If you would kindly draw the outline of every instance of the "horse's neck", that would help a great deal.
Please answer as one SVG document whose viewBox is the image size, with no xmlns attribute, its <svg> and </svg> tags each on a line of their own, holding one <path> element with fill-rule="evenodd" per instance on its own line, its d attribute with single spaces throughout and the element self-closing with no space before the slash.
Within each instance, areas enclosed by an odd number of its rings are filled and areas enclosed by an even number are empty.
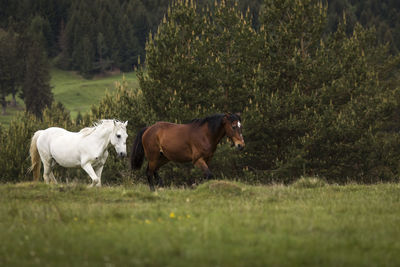
<svg viewBox="0 0 400 267">
<path fill-rule="evenodd" d="M 214 151 L 216 148 L 216 147 L 221 140 L 225 135 L 226 133 L 223 125 L 221 122 L 221 124 L 217 130 L 213 134 L 210 129 L 208 134 L 210 142 L 212 145 Z"/>
<path fill-rule="evenodd" d="M 102 127 L 101 126 L 95 130 L 89 137 L 88 135 L 88 139 L 96 144 L 100 149 L 105 150 L 109 144 L 111 139 L 111 135 L 113 131 L 113 129 L 112 128 Z"/>
</svg>

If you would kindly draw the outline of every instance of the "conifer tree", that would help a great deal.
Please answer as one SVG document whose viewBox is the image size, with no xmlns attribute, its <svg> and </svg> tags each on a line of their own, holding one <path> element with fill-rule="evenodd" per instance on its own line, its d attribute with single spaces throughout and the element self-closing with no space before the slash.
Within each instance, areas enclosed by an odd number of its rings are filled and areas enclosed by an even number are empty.
<svg viewBox="0 0 400 267">
<path fill-rule="evenodd" d="M 256 58 L 250 52 L 255 33 L 251 26 L 250 18 L 242 15 L 233 1 L 227 1 L 215 2 L 215 9 L 211 10 L 206 8 L 199 10 L 193 1 L 178 1 L 171 5 L 156 34 L 151 35 L 146 46 L 146 72 L 139 72 L 139 82 L 149 106 L 163 119 L 170 119 L 178 121 L 186 121 L 195 117 L 204 116 L 211 113 L 229 111 L 241 111 L 249 96 L 246 90 L 246 82 L 253 72 L 253 68 L 248 68 Z"/>
<path fill-rule="evenodd" d="M 6 97 L 11 93 L 15 102 L 15 96 L 19 90 L 20 78 L 21 77 L 20 73 L 22 72 L 20 68 L 22 59 L 18 53 L 18 46 L 17 37 L 11 32 L 0 31 L 0 103 L 2 107 L 2 114 L 5 115 L 7 106 Z"/>
<path fill-rule="evenodd" d="M 312 1 L 289 1 L 267 0 L 261 18 L 259 41 L 260 61 L 255 82 L 255 98 L 248 106 L 248 110 L 245 114 L 246 122 L 246 137 L 253 141 L 246 146 L 249 152 L 241 162 L 268 173 L 272 179 L 293 179 L 302 175 L 319 175 L 342 183 L 345 177 L 353 177 L 361 181 L 375 179 L 374 174 L 382 174 L 386 177 L 393 177 L 395 168 L 385 168 L 387 160 L 381 160 L 383 154 L 382 147 L 396 146 L 397 136 L 387 132 L 391 127 L 389 121 L 396 118 L 395 114 L 399 104 L 397 96 L 395 67 L 399 62 L 399 56 L 390 56 L 387 46 L 378 46 L 373 31 L 356 24 L 353 34 L 347 36 L 346 15 L 336 31 L 324 37 L 323 32 L 326 13 L 326 8 Z M 397 158 L 399 153 L 391 152 Z M 380 140 L 377 136 L 388 138 Z"/>
<path fill-rule="evenodd" d="M 27 53 L 26 66 L 26 72 L 24 81 L 23 86 L 23 98 L 26 106 L 26 110 L 35 115 L 36 117 L 41 118 L 43 109 L 50 106 L 53 100 L 53 95 L 51 91 L 50 80 L 49 66 L 46 54 L 38 41 L 33 40 L 29 48 Z"/>
</svg>

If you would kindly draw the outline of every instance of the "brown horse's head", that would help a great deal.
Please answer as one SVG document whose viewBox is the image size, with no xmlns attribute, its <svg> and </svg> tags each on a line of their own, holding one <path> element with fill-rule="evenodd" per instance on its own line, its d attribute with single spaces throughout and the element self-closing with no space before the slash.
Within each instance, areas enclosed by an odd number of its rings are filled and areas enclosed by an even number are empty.
<svg viewBox="0 0 400 267">
<path fill-rule="evenodd" d="M 245 143 L 243 138 L 242 131 L 241 119 L 239 114 L 236 114 L 226 113 L 223 119 L 223 122 L 226 134 L 231 140 L 236 148 L 239 150 L 241 150 L 245 147 Z"/>
</svg>

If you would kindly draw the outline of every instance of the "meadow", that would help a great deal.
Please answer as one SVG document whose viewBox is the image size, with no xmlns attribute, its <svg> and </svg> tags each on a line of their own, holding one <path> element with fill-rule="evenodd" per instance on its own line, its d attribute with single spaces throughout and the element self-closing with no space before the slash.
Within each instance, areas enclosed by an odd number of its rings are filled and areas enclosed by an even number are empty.
<svg viewBox="0 0 400 267">
<path fill-rule="evenodd" d="M 83 114 L 89 111 L 91 106 L 98 103 L 104 96 L 106 91 L 112 92 L 115 88 L 115 83 L 120 82 L 124 79 L 130 87 L 136 87 L 138 83 L 135 72 L 111 74 L 108 75 L 95 77 L 92 79 L 86 79 L 79 75 L 75 72 L 62 70 L 54 68 L 50 71 L 51 79 L 50 83 L 52 87 L 52 91 L 54 95 L 55 100 L 62 103 L 70 113 L 72 118 L 76 118 L 78 112 Z M 0 124 L 8 125 L 17 112 L 24 110 L 24 104 L 22 100 L 18 98 L 17 100 L 18 104 L 17 108 L 7 107 L 7 115 L 0 115 Z M 10 96 L 6 99 L 11 100 Z"/>
<path fill-rule="evenodd" d="M 0 265 L 5 266 L 310 266 L 398 266 L 400 262 L 399 254 L 400 250 L 400 184 L 352 185 L 343 186 L 304 182 L 298 182 L 292 185 L 248 185 L 243 183 L 220 180 L 206 182 L 193 189 L 173 187 L 150 192 L 147 185 L 128 182 L 124 185 L 99 188 L 87 188 L 87 184 L 79 183 L 52 185 L 36 183 L 0 184 Z"/>
</svg>

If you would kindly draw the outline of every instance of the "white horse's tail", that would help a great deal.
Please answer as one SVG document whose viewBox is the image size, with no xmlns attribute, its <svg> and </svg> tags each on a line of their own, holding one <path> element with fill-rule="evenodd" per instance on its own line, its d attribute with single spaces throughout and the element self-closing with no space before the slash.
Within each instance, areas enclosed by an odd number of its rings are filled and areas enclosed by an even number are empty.
<svg viewBox="0 0 400 267">
<path fill-rule="evenodd" d="M 40 156 L 37 147 L 37 140 L 40 135 L 42 131 L 43 130 L 38 130 L 40 131 L 36 131 L 31 141 L 30 148 L 31 165 L 29 169 L 28 168 L 28 172 L 32 172 L 33 170 L 33 175 L 34 181 L 38 181 L 40 176 L 41 162 Z"/>
</svg>

